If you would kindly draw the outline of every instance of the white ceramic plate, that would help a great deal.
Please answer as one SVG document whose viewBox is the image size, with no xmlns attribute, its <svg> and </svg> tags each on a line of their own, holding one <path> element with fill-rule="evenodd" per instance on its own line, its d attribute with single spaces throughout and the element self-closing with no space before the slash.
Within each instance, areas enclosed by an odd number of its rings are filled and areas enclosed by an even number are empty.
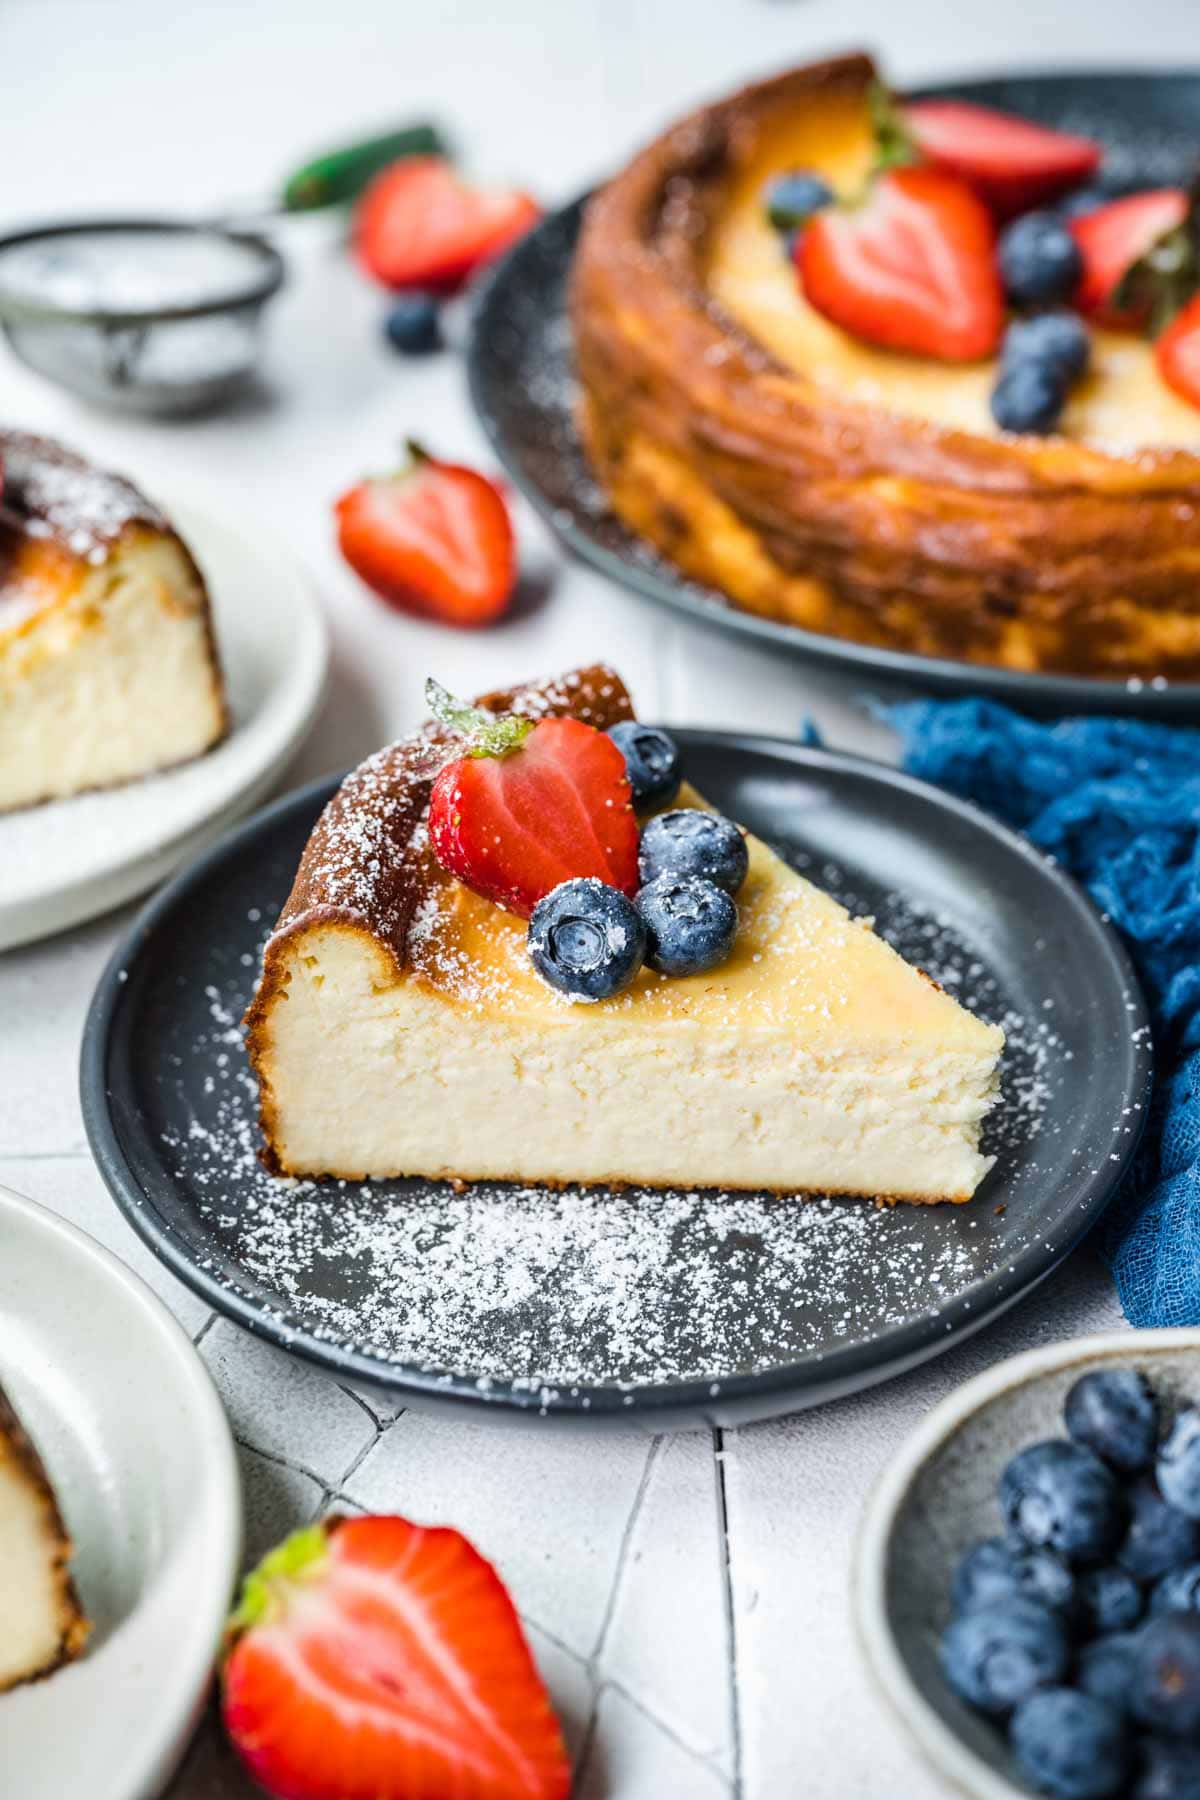
<svg viewBox="0 0 1200 1800">
<path fill-rule="evenodd" d="M 231 1434 L 216 1392 L 190 1340 L 151 1290 L 92 1239 L 37 1205 L 0 1187 L 0 1378 L 43 1456 L 76 1548 L 72 1570 L 94 1631 L 84 1657 L 45 1680 L 0 1695 L 0 1791 L 14 1800 L 150 1800 L 162 1791 L 191 1736 L 203 1704 L 241 1554 L 240 1486 Z"/>
<path fill-rule="evenodd" d="M 231 702 L 234 729 L 213 752 L 175 770 L 105 791 L 0 816 L 0 950 L 40 938 L 99 914 L 150 888 L 263 798 L 306 733 L 320 701 L 328 658 L 327 634 L 319 603 L 309 580 L 283 550 L 187 504 L 170 501 L 167 507 L 205 574 L 213 601 L 216 631 Z"/>
<path fill-rule="evenodd" d="M 1059 1343 L 1003 1361 L 951 1394 L 930 1413 L 889 1464 L 867 1508 L 860 1531 L 855 1568 L 856 1618 L 869 1665 L 898 1722 L 958 1793 L 980 1800 L 1031 1800 L 1032 1790 L 1023 1783 L 1000 1730 L 956 1698 L 942 1677 L 937 1660 L 937 1640 L 950 1615 L 950 1588 L 955 1566 L 968 1546 L 1003 1529 L 995 1491 L 1002 1468 L 1017 1451 L 1038 1440 L 1065 1435 L 1061 1411 L 1067 1390 L 1086 1369 L 1123 1363 L 1144 1370 L 1167 1405 L 1200 1403 L 1200 1329 L 1113 1332 Z"/>
</svg>

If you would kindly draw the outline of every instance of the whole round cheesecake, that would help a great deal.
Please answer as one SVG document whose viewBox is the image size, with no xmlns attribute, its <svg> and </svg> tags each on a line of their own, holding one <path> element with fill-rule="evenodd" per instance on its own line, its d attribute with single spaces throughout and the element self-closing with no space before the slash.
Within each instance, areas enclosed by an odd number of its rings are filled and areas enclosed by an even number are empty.
<svg viewBox="0 0 1200 1800">
<path fill-rule="evenodd" d="M 769 219 L 763 193 L 782 171 L 810 170 L 842 196 L 862 189 L 876 155 L 870 60 L 853 56 L 790 72 L 699 111 L 653 142 L 590 203 L 573 268 L 570 303 L 581 388 L 581 429 L 598 479 L 620 518 L 692 577 L 723 591 L 736 606 L 813 631 L 922 654 L 1024 669 L 1141 678 L 1200 676 L 1200 414 L 1158 376 L 1152 343 L 1127 331 L 1093 329 L 1090 366 L 1050 436 L 1002 431 L 991 418 L 996 360 L 942 361 L 883 348 L 850 334 L 809 304 L 785 240 Z"/>
</svg>

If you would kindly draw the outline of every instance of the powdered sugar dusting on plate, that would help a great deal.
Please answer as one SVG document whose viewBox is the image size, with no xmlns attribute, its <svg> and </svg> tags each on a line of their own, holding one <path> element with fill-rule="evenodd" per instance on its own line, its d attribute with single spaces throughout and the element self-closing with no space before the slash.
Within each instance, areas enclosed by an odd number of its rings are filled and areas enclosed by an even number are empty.
<svg viewBox="0 0 1200 1800">
<path fill-rule="evenodd" d="M 378 1358 L 442 1376 L 474 1377 L 482 1392 L 501 1382 L 544 1394 L 582 1386 L 724 1379 L 834 1348 L 935 1308 L 996 1267 L 987 1184 L 967 1207 L 885 1209 L 858 1202 L 699 1191 L 549 1189 L 513 1185 L 279 1180 L 258 1163 L 257 1087 L 246 1063 L 238 1019 L 252 984 L 253 966 L 207 987 L 208 1025 L 190 1047 L 188 1087 L 200 1080 L 207 1103 L 165 1141 L 166 1161 L 199 1208 L 213 1244 L 213 1267 L 289 1327 Z M 1053 1090 L 1056 1042 L 1052 1021 L 1017 1018 L 1005 1005 L 982 960 L 945 919 L 920 907 L 889 902 L 886 912 L 876 903 L 881 932 L 968 1006 L 1004 1025 L 1009 1037 L 1004 1062 L 1004 1099 L 987 1127 L 985 1146 L 1005 1160 L 1037 1140 Z M 864 910 L 839 870 L 826 865 L 811 872 L 855 910 Z"/>
</svg>

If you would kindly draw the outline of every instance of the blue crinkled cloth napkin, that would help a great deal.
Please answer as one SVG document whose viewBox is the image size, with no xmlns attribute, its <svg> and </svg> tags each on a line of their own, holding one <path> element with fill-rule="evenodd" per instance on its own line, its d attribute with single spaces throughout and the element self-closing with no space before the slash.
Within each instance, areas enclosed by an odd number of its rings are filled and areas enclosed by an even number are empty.
<svg viewBox="0 0 1200 1800">
<path fill-rule="evenodd" d="M 1129 720 L 1084 717 L 1037 724 L 988 701 L 918 702 L 889 708 L 884 717 L 903 737 L 905 769 L 980 805 L 1023 833 L 1072 872 L 1119 929 L 1138 969 L 1152 1014 L 1156 1073 L 1151 1112 L 1138 1156 L 1104 1221 L 1101 1240 L 1126 1316 L 1135 1326 L 1200 1325 L 1200 731 Z"/>
</svg>

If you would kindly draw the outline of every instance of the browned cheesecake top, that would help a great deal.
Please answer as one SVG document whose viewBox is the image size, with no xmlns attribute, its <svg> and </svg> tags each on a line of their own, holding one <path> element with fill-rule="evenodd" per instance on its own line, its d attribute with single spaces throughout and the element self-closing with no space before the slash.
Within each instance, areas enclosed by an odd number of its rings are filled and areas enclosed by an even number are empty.
<svg viewBox="0 0 1200 1800">
<path fill-rule="evenodd" d="M 431 723 L 417 734 L 381 749 L 353 770 L 324 809 L 311 834 L 272 942 L 310 923 L 336 919 L 356 923 L 386 943 L 402 962 L 408 924 L 431 879 L 425 820 L 433 781 L 455 740 L 445 727 Z M 511 711 L 530 718 L 573 716 L 602 730 L 634 715 L 629 695 L 619 676 L 607 665 L 594 665 L 565 675 L 483 695 L 476 703 L 495 712 Z"/>
<path fill-rule="evenodd" d="M 0 534 L 18 528 L 30 538 L 52 540 L 77 557 L 99 564 L 130 523 L 140 523 L 157 530 L 170 531 L 169 521 L 130 480 L 102 469 L 54 441 L 25 432 L 0 430 Z"/>
</svg>

